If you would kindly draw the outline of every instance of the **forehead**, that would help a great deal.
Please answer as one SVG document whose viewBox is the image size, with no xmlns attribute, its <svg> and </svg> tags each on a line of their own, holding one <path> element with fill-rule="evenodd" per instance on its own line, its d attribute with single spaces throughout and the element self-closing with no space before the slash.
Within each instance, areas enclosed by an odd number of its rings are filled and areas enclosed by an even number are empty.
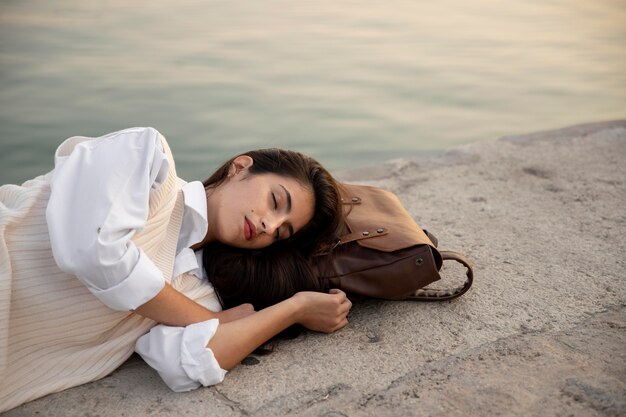
<svg viewBox="0 0 626 417">
<path fill-rule="evenodd" d="M 251 179 L 256 178 L 261 181 L 269 183 L 271 185 L 283 186 L 292 191 L 299 190 L 308 193 L 312 194 L 312 190 L 309 184 L 303 183 L 295 178 L 283 175 L 272 173 L 263 173 L 261 174 L 254 174 L 250 176 Z"/>
</svg>

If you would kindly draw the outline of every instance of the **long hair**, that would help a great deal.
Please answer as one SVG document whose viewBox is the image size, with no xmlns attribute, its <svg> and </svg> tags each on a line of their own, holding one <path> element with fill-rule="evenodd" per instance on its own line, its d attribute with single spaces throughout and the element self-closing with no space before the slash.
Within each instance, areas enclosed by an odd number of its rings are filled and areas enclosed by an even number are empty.
<svg viewBox="0 0 626 417">
<path fill-rule="evenodd" d="M 203 249 L 203 266 L 209 281 L 213 286 L 224 309 L 234 307 L 244 303 L 251 303 L 257 311 L 275 304 L 288 298 L 300 291 L 326 291 L 311 268 L 306 258 L 296 249 L 284 242 L 278 242 L 265 249 L 244 249 L 231 247 L 217 242 L 213 242 L 206 245 Z"/>
<path fill-rule="evenodd" d="M 343 223 L 343 212 L 338 183 L 328 171 L 318 162 L 314 159 L 295 151 L 273 148 L 249 151 L 240 155 L 247 155 L 253 159 L 253 163 L 249 170 L 250 175 L 256 175 L 266 173 L 272 173 L 294 179 L 306 188 L 313 191 L 315 203 L 313 217 L 304 227 L 287 240 L 293 244 L 306 256 L 323 247 L 331 244 L 337 240 L 340 228 Z M 204 188 L 217 187 L 225 181 L 228 176 L 229 168 L 236 156 L 225 163 L 203 182 Z"/>
</svg>

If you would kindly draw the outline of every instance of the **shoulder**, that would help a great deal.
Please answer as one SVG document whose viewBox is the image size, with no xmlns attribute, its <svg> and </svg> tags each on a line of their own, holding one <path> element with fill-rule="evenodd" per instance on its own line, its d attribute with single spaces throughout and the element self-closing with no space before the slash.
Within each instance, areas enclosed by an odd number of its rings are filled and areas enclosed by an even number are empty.
<svg viewBox="0 0 626 417">
<path fill-rule="evenodd" d="M 127 140 L 139 143 L 145 142 L 154 143 L 158 143 L 166 138 L 156 129 L 152 127 L 134 127 L 114 132 L 95 138 L 96 141 L 100 141 L 121 140 L 119 141 Z"/>
<path fill-rule="evenodd" d="M 80 148 L 84 150 L 92 150 L 98 148 L 122 148 L 126 147 L 139 148 L 152 148 L 156 147 L 162 151 L 166 142 L 164 137 L 157 129 L 150 127 L 134 127 L 109 133 L 98 137 L 74 136 L 67 139 L 58 147 L 55 153 L 55 159 L 66 157 L 73 153 L 75 149 Z"/>
</svg>

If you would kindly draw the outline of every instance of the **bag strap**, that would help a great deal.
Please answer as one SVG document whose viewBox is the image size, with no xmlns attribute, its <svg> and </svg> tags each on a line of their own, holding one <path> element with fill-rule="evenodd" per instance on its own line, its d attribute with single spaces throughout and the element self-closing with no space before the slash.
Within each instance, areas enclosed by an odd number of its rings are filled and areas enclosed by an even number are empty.
<svg viewBox="0 0 626 417">
<path fill-rule="evenodd" d="M 432 288 L 419 289 L 412 295 L 406 298 L 407 300 L 418 301 L 447 301 L 459 297 L 469 290 L 473 282 L 473 270 L 470 261 L 463 255 L 457 252 L 449 251 L 440 251 L 443 260 L 454 260 L 464 265 L 467 269 L 467 278 L 463 285 L 456 288 L 444 290 L 440 290 Z"/>
</svg>

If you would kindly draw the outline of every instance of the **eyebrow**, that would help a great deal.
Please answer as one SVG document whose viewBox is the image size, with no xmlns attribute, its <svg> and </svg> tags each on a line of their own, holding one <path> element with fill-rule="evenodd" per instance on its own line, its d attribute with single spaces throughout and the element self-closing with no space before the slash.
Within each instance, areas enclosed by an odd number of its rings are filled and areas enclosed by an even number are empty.
<svg viewBox="0 0 626 417">
<path fill-rule="evenodd" d="M 279 184 L 283 189 L 286 195 L 287 199 L 287 213 L 290 213 L 292 208 L 292 198 L 290 193 L 283 184 Z M 289 237 L 293 236 L 294 232 L 294 230 L 293 226 L 290 222 L 288 226 L 289 232 Z"/>
<path fill-rule="evenodd" d="M 281 184 L 278 184 L 282 187 L 286 194 L 287 200 L 287 212 L 289 213 L 291 212 L 292 204 L 292 200 L 291 195 L 287 189 Z"/>
</svg>

